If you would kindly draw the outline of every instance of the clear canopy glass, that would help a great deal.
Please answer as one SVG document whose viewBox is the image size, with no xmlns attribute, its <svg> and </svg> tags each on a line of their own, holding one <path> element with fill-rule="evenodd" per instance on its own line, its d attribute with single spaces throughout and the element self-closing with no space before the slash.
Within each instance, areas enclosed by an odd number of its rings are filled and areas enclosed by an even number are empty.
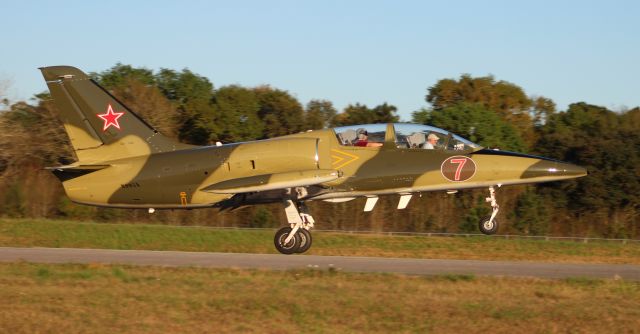
<svg viewBox="0 0 640 334">
<path fill-rule="evenodd" d="M 450 132 L 436 127 L 426 125 L 394 123 L 396 138 L 396 142 L 399 147 L 403 148 L 426 149 L 463 150 L 471 150 L 480 148 L 480 146 L 470 141 Z"/>
<path fill-rule="evenodd" d="M 472 150 L 480 148 L 480 146 L 470 141 L 450 132 L 433 126 L 404 123 L 394 123 L 394 128 L 396 137 L 395 141 L 397 148 L 418 149 L 453 150 L 457 151 Z M 359 125 L 338 127 L 334 128 L 338 140 L 342 145 L 349 146 L 356 146 L 377 147 L 381 146 L 384 141 L 387 124 L 366 124 L 364 125 Z"/>
</svg>

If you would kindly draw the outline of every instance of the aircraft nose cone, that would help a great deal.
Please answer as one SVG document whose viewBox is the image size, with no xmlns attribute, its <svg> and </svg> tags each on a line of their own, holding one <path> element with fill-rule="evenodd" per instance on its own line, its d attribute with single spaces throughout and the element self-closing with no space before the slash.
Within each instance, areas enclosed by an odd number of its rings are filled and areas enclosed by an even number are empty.
<svg viewBox="0 0 640 334">
<path fill-rule="evenodd" d="M 567 163 L 558 163 L 559 167 L 559 172 L 563 174 L 564 176 L 579 177 L 586 176 L 588 173 L 587 169 L 579 166 Z"/>
<path fill-rule="evenodd" d="M 547 160 L 542 160 L 530 166 L 522 175 L 522 178 L 547 178 L 550 180 L 556 180 L 581 177 L 589 174 L 585 168 L 573 164 Z"/>
</svg>

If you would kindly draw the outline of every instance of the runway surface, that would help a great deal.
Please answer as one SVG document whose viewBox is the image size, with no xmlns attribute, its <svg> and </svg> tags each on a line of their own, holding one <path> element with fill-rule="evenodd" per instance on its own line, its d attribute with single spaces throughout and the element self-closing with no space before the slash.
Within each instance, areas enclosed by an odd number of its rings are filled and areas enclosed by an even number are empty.
<svg viewBox="0 0 640 334">
<path fill-rule="evenodd" d="M 121 250 L 53 248 L 22 248 L 0 247 L 0 262 L 11 262 L 24 261 L 38 263 L 95 263 L 164 266 L 188 266 L 218 268 L 264 269 L 277 270 L 304 269 L 328 270 L 332 268 L 339 271 L 360 272 L 394 273 L 416 275 L 469 274 L 483 276 L 508 276 L 552 278 L 582 277 L 611 279 L 640 280 L 640 265 L 584 264 L 500 261 L 421 259 L 360 257 L 299 255 L 220 253 L 161 251 Z"/>
</svg>

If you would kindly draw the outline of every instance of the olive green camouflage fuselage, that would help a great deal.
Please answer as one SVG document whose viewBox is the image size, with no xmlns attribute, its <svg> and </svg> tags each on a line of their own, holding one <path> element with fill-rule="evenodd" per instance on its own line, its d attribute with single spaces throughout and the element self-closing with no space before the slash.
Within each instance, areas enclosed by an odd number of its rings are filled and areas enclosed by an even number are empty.
<svg viewBox="0 0 640 334">
<path fill-rule="evenodd" d="M 262 191 L 247 191 L 241 187 L 268 185 L 280 175 L 290 175 L 290 184 L 283 180 L 279 189 L 310 187 L 318 188 L 313 192 L 297 193 L 275 193 L 272 199 L 267 194 L 265 200 L 280 201 L 282 196 L 303 200 L 341 198 L 389 194 L 485 187 L 498 184 L 504 185 L 553 181 L 585 175 L 584 169 L 570 164 L 539 158 L 482 149 L 475 152 L 464 152 L 463 156 L 471 158 L 476 163 L 475 174 L 469 180 L 459 182 L 448 180 L 441 172 L 441 164 L 452 156 L 460 156 L 462 152 L 400 148 L 391 143 L 382 147 L 341 147 L 332 129 L 325 129 L 275 139 L 219 146 L 199 147 L 101 162 L 108 167 L 63 182 L 67 196 L 79 203 L 120 207 L 187 208 L 212 206 L 237 194 Z M 326 175 L 330 178 L 317 183 L 312 180 Z M 240 183 L 234 188 L 233 181 L 248 179 L 248 183 Z M 312 179 L 299 185 L 296 181 Z M 228 187 L 214 187 L 226 182 Z M 264 192 L 274 191 L 265 187 Z"/>
<path fill-rule="evenodd" d="M 574 165 L 540 157 L 473 147 L 455 150 L 412 148 L 398 144 L 397 124 L 387 124 L 379 147 L 344 145 L 335 129 L 317 130 L 266 140 L 201 147 L 180 144 L 162 136 L 79 70 L 66 66 L 41 68 L 78 159 L 75 164 L 51 168 L 62 181 L 67 195 L 75 202 L 91 205 L 130 208 L 159 208 L 234 207 L 249 204 L 278 202 L 288 198 L 295 201 L 318 200 L 348 200 L 356 197 L 392 194 L 409 194 L 430 191 L 486 187 L 490 186 L 544 182 L 586 176 L 586 170 Z"/>
</svg>

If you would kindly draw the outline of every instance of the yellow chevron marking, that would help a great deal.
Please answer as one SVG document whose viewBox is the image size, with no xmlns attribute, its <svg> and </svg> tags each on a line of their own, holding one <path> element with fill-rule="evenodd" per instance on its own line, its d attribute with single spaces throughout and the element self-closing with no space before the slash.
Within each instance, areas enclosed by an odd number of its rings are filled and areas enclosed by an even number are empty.
<svg viewBox="0 0 640 334">
<path fill-rule="evenodd" d="M 339 169 L 359 159 L 360 158 L 356 155 L 351 154 L 335 149 L 330 150 L 337 155 L 332 155 L 333 160 L 332 163 L 332 167 L 336 169 Z"/>
<path fill-rule="evenodd" d="M 334 166 L 340 164 L 340 162 L 344 160 L 344 158 L 339 156 L 334 155 L 330 156 L 335 160 L 332 161 L 332 165 Z"/>
</svg>

